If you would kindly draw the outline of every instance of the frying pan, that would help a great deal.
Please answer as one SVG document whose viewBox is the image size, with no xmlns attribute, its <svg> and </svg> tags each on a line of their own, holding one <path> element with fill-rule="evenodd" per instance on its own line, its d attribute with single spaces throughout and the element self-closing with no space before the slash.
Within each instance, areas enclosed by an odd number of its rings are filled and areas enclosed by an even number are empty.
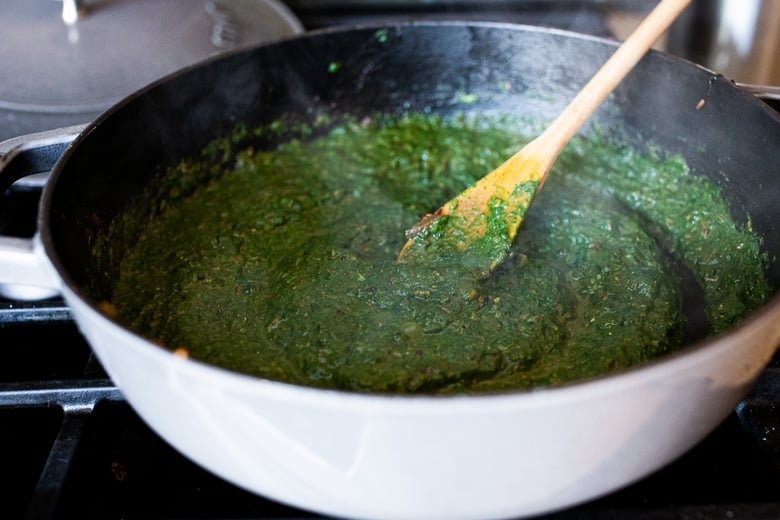
<svg viewBox="0 0 780 520">
<path fill-rule="evenodd" d="M 766 275 L 773 289 L 772 300 L 729 332 L 700 339 L 663 359 L 623 372 L 560 387 L 484 395 L 402 396 L 341 392 L 291 385 L 237 374 L 174 355 L 117 324 L 99 310 L 99 302 L 111 298 L 116 266 L 95 259 L 90 241 L 133 201 L 162 167 L 196 154 L 206 143 L 241 124 L 266 124 L 287 113 L 307 117 L 321 110 L 358 116 L 415 111 L 448 114 L 467 111 L 521 113 L 542 121 L 551 119 L 616 47 L 614 42 L 555 30 L 486 23 L 413 23 L 381 27 L 358 27 L 318 32 L 206 62 L 176 73 L 127 98 L 89 125 L 64 152 L 43 191 L 37 234 L 31 242 L 5 241 L 0 281 L 46 285 L 62 292 L 76 321 L 108 373 L 140 416 L 176 449 L 219 476 L 242 487 L 286 503 L 327 514 L 367 518 L 493 518 L 523 516 L 564 508 L 623 487 L 673 460 L 703 438 L 727 416 L 771 358 L 780 339 L 780 230 L 780 176 L 776 155 L 780 145 L 780 119 L 767 106 L 710 71 L 659 53 L 648 54 L 593 118 L 602 131 L 641 150 L 656 149 L 685 156 L 695 175 L 707 175 L 721 187 L 738 222 L 750 221 L 771 261 Z"/>
</svg>

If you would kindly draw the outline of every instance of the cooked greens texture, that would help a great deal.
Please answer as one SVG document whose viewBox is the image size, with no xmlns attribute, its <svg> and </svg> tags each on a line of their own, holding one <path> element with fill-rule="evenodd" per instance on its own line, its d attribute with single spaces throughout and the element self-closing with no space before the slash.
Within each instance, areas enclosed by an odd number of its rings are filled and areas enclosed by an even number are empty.
<svg viewBox="0 0 780 520">
<path fill-rule="evenodd" d="M 150 203 L 115 223 L 96 248 L 118 237 L 132 242 L 118 267 L 119 278 L 109 304 L 118 321 L 169 349 L 184 349 L 195 359 L 235 371 L 284 382 L 349 391 L 428 394 L 490 392 L 572 383 L 642 364 L 682 346 L 686 332 L 685 300 L 696 299 L 707 324 L 699 336 L 724 332 L 764 302 L 769 294 L 760 242 L 747 223 L 736 224 L 718 188 L 708 179 L 691 174 L 682 158 L 641 153 L 599 137 L 576 138 L 561 155 L 544 188 L 531 205 L 509 258 L 485 280 L 455 253 L 425 264 L 399 264 L 396 260 L 407 228 L 488 172 L 527 141 L 512 118 L 412 115 L 301 125 L 279 122 L 264 128 L 237 131 L 240 137 L 215 142 L 203 153 L 217 161 L 192 158 L 169 170 L 149 192 Z M 263 137 L 266 146 L 236 146 L 248 136 Z M 693 298 L 680 288 L 685 275 L 696 281 Z"/>
</svg>

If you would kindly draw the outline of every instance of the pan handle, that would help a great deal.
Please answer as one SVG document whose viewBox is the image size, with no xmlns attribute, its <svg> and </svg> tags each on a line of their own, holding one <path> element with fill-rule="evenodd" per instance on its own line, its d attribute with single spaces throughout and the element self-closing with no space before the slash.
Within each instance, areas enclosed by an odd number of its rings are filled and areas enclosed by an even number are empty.
<svg viewBox="0 0 780 520">
<path fill-rule="evenodd" d="M 776 110 L 780 112 L 780 86 L 759 85 L 751 84 L 737 83 L 736 86 L 746 92 L 753 95 L 767 104 Z"/>
<path fill-rule="evenodd" d="M 68 146 L 83 130 L 87 125 L 78 125 L 22 136 L 0 142 L 0 194 L 14 184 L 23 185 L 33 188 L 45 185 L 50 171 Z M 22 300 L 34 300 L 48 298 L 59 293 L 59 280 L 50 268 L 37 234 L 32 238 L 22 238 L 7 236 L 0 236 L 0 294 L 10 298 Z"/>
<path fill-rule="evenodd" d="M 780 101 L 780 86 L 760 85 L 741 83 L 737 83 L 737 86 L 741 89 L 749 93 L 754 95 L 760 99 L 773 100 Z"/>
<path fill-rule="evenodd" d="M 21 183 L 31 186 L 42 187 L 48 174 L 69 144 L 86 128 L 87 124 L 82 124 L 16 137 L 0 142 L 0 189 L 5 189 L 18 180 L 22 179 Z"/>
</svg>

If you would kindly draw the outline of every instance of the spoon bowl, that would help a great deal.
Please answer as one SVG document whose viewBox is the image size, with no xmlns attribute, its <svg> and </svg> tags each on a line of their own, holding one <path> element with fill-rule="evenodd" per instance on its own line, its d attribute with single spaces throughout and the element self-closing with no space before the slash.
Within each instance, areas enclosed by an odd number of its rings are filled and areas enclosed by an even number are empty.
<svg viewBox="0 0 780 520">
<path fill-rule="evenodd" d="M 552 166 L 563 148 L 601 104 L 689 4 L 692 0 L 662 0 L 640 24 L 545 131 L 502 164 L 434 212 L 426 215 L 405 233 L 407 240 L 399 254 L 397 261 L 415 263 L 435 262 L 437 258 L 445 254 L 468 254 L 468 265 L 475 267 L 486 277 L 507 257 L 525 214 L 535 195 L 542 187 Z"/>
</svg>

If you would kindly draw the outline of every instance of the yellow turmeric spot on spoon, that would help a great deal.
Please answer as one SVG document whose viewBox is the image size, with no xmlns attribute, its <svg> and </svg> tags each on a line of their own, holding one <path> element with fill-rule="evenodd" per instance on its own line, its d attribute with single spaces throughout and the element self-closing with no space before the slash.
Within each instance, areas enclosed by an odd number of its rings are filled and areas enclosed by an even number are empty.
<svg viewBox="0 0 780 520">
<path fill-rule="evenodd" d="M 398 262 L 426 263 L 435 262 L 438 257 L 449 252 L 464 255 L 464 266 L 479 270 L 485 277 L 506 258 L 526 212 L 536 192 L 542 187 L 553 164 L 564 147 L 586 121 L 692 0 L 662 0 L 606 62 L 549 127 L 543 133 L 501 165 L 433 213 L 425 215 L 418 223 L 407 231 L 407 241 L 398 255 Z"/>
</svg>

